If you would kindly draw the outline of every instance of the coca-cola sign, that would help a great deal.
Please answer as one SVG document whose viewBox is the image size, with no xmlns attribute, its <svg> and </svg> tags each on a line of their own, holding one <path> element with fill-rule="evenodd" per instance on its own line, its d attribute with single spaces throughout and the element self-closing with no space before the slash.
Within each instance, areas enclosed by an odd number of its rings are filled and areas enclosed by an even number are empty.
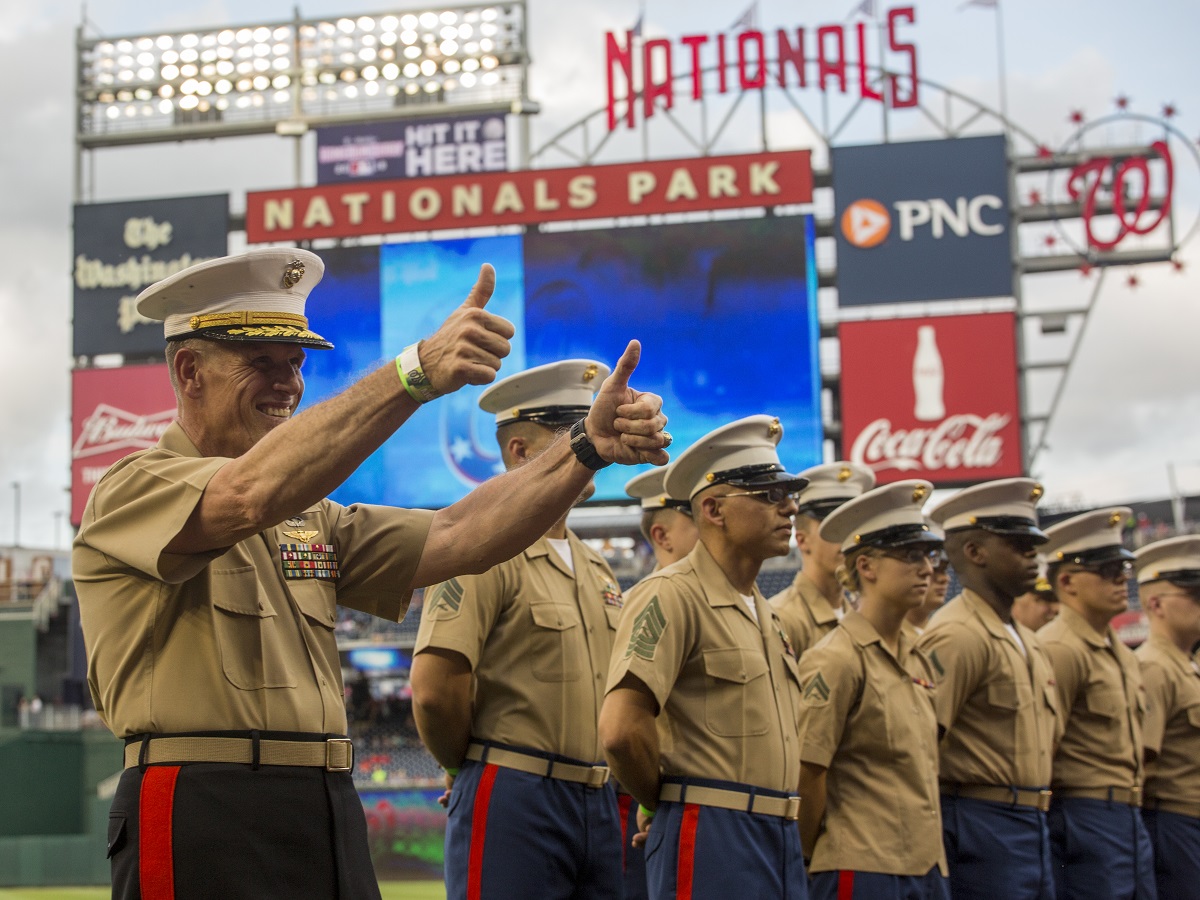
<svg viewBox="0 0 1200 900">
<path fill-rule="evenodd" d="M 158 364 L 107 369 L 87 369 L 73 371 L 72 523 L 78 525 L 91 490 L 112 464 L 132 452 L 153 447 L 176 416 L 176 404 L 165 364 Z"/>
<path fill-rule="evenodd" d="M 1017 380 L 1014 315 L 1005 313 L 842 323 L 838 330 L 841 344 L 843 435 L 848 458 L 871 468 L 881 483 L 908 478 L 924 478 L 940 486 L 1022 475 Z"/>
</svg>

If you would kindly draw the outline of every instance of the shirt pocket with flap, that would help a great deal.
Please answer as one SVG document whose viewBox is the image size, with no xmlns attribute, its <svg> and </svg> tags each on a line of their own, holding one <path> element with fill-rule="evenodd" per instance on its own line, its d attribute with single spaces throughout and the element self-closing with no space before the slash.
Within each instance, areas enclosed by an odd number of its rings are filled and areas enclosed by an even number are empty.
<svg viewBox="0 0 1200 900">
<path fill-rule="evenodd" d="M 1123 714 L 1128 705 L 1125 696 L 1121 690 L 1104 682 L 1093 682 L 1086 685 L 1085 706 L 1089 714 L 1106 719 L 1113 719 Z"/>
<path fill-rule="evenodd" d="M 528 656 L 533 677 L 541 681 L 552 682 L 577 681 L 582 675 L 580 660 L 587 656 L 582 645 L 582 625 L 578 610 L 575 606 L 549 601 L 529 604 L 533 623 L 529 635 Z"/>
<path fill-rule="evenodd" d="M 228 681 L 238 689 L 289 688 L 297 686 L 294 675 L 289 669 L 282 623 L 273 606 L 261 592 L 254 566 L 243 566 L 235 568 L 211 570 L 211 592 L 214 628 L 220 653 L 222 669 Z"/>
<path fill-rule="evenodd" d="M 765 734 L 770 726 L 769 712 L 775 708 L 768 676 L 768 663 L 761 651 L 745 648 L 704 650 L 705 686 L 705 717 L 707 727 L 713 734 L 728 737 L 751 736 Z"/>
</svg>

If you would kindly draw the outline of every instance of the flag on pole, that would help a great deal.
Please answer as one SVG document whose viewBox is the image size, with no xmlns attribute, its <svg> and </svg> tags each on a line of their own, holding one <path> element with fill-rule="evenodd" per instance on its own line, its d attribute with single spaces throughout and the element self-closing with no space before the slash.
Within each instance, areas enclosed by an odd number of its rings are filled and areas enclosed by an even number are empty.
<svg viewBox="0 0 1200 900">
<path fill-rule="evenodd" d="M 746 9 L 740 17 L 730 26 L 730 30 L 740 29 L 757 29 L 758 25 L 758 0 L 754 0 Z"/>
<path fill-rule="evenodd" d="M 861 0 L 849 13 L 847 20 L 852 19 L 859 14 L 873 19 L 878 17 L 877 8 L 877 0 Z"/>
<path fill-rule="evenodd" d="M 997 8 L 999 4 L 999 0 L 967 0 L 959 7 L 959 11 L 973 6 L 975 7 L 993 9 Z"/>
<path fill-rule="evenodd" d="M 630 30 L 633 37 L 640 38 L 642 34 L 645 12 L 645 5 L 644 2 L 640 5 L 638 18 Z"/>
</svg>

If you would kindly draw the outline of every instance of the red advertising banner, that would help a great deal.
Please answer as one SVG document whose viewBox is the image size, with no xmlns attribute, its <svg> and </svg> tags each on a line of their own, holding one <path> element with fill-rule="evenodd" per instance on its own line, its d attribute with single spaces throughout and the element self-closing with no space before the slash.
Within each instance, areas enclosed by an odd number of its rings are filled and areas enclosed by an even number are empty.
<svg viewBox="0 0 1200 900">
<path fill-rule="evenodd" d="M 557 169 L 526 170 L 508 173 L 475 173 L 443 177 L 318 186 L 314 188 L 253 192 L 247 194 L 246 230 L 249 243 L 273 242 L 506 225 L 808 203 L 812 201 L 812 174 L 809 150 Z"/>
<path fill-rule="evenodd" d="M 880 483 L 920 477 L 942 487 L 1022 474 L 1018 388 L 1014 314 L 989 314 L 847 322 L 840 324 L 843 451 L 847 458 L 872 468 Z"/>
<path fill-rule="evenodd" d="M 107 369 L 83 369 L 72 372 L 72 524 L 78 526 L 90 492 L 100 478 L 114 462 L 135 451 L 155 446 L 160 436 L 176 417 L 176 404 L 165 363 Z"/>
</svg>

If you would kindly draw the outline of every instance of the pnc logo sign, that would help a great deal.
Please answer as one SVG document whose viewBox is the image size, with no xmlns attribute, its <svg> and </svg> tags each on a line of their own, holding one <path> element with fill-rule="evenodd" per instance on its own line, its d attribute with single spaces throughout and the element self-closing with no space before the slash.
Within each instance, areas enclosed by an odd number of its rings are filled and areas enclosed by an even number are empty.
<svg viewBox="0 0 1200 900">
<path fill-rule="evenodd" d="M 1004 200 L 989 193 L 969 198 L 960 196 L 951 202 L 941 198 L 922 200 L 900 200 L 893 203 L 898 224 L 897 231 L 901 241 L 912 241 L 920 233 L 927 233 L 932 239 L 939 240 L 950 234 L 964 238 L 973 234 L 986 237 L 1001 235 L 1005 229 L 1003 218 Z M 874 199 L 864 198 L 853 202 L 844 210 L 840 223 L 843 236 L 852 245 L 861 249 L 875 248 L 889 236 L 892 226 L 892 216 L 882 204 Z"/>
<path fill-rule="evenodd" d="M 841 228 L 844 236 L 853 246 L 865 249 L 877 246 L 885 240 L 891 229 L 891 218 L 885 207 L 877 201 L 870 199 L 862 199 L 856 201 L 846 208 L 841 219 Z"/>
</svg>

